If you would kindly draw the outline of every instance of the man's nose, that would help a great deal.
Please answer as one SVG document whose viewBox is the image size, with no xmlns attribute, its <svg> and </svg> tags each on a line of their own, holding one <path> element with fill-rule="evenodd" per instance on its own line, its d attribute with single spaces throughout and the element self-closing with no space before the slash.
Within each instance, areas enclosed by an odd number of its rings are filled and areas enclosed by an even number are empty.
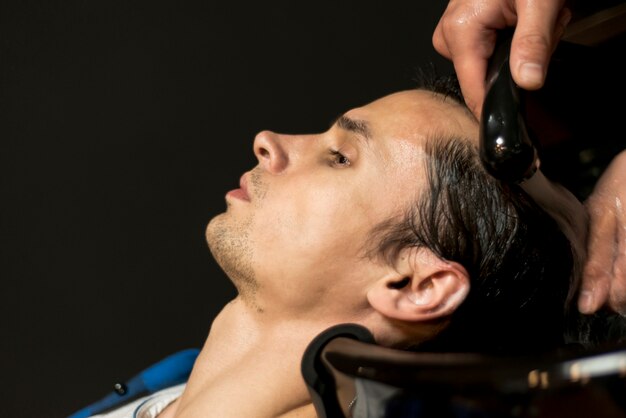
<svg viewBox="0 0 626 418">
<path fill-rule="evenodd" d="M 288 161 L 288 157 L 287 152 L 283 145 L 280 135 L 270 131 L 262 131 L 256 135 L 254 142 L 254 152 L 259 162 L 268 172 L 276 174 L 280 173 L 287 167 Z"/>
</svg>

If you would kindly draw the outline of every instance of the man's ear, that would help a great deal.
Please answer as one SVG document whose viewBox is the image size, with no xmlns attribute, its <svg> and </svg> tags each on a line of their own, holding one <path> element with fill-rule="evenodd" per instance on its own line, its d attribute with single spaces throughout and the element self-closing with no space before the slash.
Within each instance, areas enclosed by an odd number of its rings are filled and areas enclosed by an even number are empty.
<svg viewBox="0 0 626 418">
<path fill-rule="evenodd" d="M 431 250 L 424 248 L 410 248 L 401 252 L 396 263 L 396 268 L 387 275 L 376 282 L 368 292 L 367 297 L 371 306 L 383 315 L 392 319 L 408 321 L 426 321 L 440 318 L 450 315 L 462 304 L 470 289 L 469 275 L 464 267 L 457 263 L 440 259 Z"/>
</svg>

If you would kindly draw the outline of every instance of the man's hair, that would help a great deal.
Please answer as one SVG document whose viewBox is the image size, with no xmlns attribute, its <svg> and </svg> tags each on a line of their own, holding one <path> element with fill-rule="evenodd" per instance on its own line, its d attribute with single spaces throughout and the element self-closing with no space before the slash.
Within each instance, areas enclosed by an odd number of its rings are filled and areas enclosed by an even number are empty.
<svg viewBox="0 0 626 418">
<path fill-rule="evenodd" d="M 425 150 L 427 188 L 400 220 L 388 220 L 374 228 L 372 241 L 377 243 L 376 255 L 390 260 L 406 247 L 426 247 L 442 259 L 459 263 L 467 269 L 470 277 L 470 291 L 465 301 L 453 315 L 447 328 L 423 347 L 433 350 L 499 352 L 522 352 L 547 350 L 563 344 L 567 332 L 573 261 L 570 243 L 553 220 L 518 185 L 502 183 L 487 173 L 479 160 L 477 147 L 468 138 L 433 137 L 426 141 Z M 443 95 L 443 99 L 464 103 L 455 77 L 423 78 L 419 88 Z"/>
</svg>

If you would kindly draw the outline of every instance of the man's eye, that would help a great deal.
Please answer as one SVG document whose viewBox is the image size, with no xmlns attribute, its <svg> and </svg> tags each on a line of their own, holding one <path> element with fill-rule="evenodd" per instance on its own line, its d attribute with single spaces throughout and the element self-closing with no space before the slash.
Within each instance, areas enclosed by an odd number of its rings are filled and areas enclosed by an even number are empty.
<svg viewBox="0 0 626 418">
<path fill-rule="evenodd" d="M 331 161 L 333 166 L 349 166 L 350 164 L 350 160 L 338 151 L 334 150 L 330 150 L 330 152 L 332 159 Z"/>
</svg>

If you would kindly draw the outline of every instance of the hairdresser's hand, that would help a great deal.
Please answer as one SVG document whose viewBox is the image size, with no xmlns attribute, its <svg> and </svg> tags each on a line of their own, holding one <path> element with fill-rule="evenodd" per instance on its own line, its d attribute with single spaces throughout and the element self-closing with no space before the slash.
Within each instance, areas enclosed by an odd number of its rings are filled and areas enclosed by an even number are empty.
<svg viewBox="0 0 626 418">
<path fill-rule="evenodd" d="M 621 152 L 610 164 L 599 180 L 586 204 L 590 217 L 590 228 L 587 249 L 588 253 L 587 260 L 583 273 L 583 278 L 579 303 L 579 310 L 584 313 L 592 313 L 605 305 L 611 309 L 622 314 L 626 314 L 626 152 Z"/>
<path fill-rule="evenodd" d="M 521 87 L 528 90 L 539 89 L 544 83 L 550 58 L 571 17 L 571 12 L 564 6 L 565 0 L 450 0 L 450 1 L 433 34 L 433 45 L 439 53 L 453 62 L 466 102 L 475 115 L 479 118 L 485 93 L 485 80 L 488 61 L 494 50 L 497 31 L 509 27 L 516 26 L 512 41 L 510 58 L 511 72 L 514 80 Z"/>
</svg>

